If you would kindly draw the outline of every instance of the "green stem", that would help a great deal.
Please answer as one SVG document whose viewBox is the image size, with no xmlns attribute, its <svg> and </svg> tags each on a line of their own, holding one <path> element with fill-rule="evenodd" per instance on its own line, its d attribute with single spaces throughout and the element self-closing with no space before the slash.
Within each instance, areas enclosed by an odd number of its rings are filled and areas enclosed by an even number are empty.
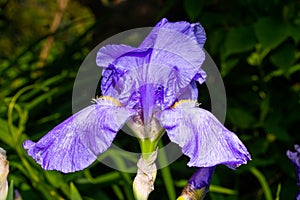
<svg viewBox="0 0 300 200">
<path fill-rule="evenodd" d="M 260 183 L 263 189 L 265 196 L 266 200 L 273 200 L 273 199 L 272 195 L 271 190 L 263 174 L 257 169 L 253 167 L 251 167 L 250 170 L 253 175 L 256 176 L 256 177 Z"/>
<path fill-rule="evenodd" d="M 147 160 L 149 156 L 152 152 L 156 150 L 157 146 L 157 141 L 153 141 L 149 139 L 141 139 L 139 140 L 142 154 L 143 159 Z"/>
<path fill-rule="evenodd" d="M 276 199 L 274 200 L 279 200 L 280 199 L 281 185 L 279 182 L 277 189 L 276 195 Z"/>
<path fill-rule="evenodd" d="M 150 138 L 140 138 L 138 139 L 140 144 L 141 152 L 144 159 L 147 160 L 150 154 L 156 150 L 158 145 L 158 143 L 165 132 L 166 131 L 162 129 L 159 133 L 156 134 L 156 137 Z"/>
<path fill-rule="evenodd" d="M 176 193 L 173 180 L 169 166 L 167 166 L 161 169 L 162 176 L 164 183 L 165 186 L 168 194 L 168 198 L 171 199 L 176 199 Z M 160 154 L 158 156 L 158 161 L 163 167 L 167 161 L 167 157 L 165 152 L 162 148 L 160 151 Z M 163 142 L 161 141 L 159 141 L 159 147 L 163 147 Z"/>
<path fill-rule="evenodd" d="M 137 137 L 140 145 L 142 155 L 137 164 L 138 170 L 137 169 L 137 174 L 134 180 L 133 185 L 133 191 L 135 199 L 140 200 L 146 200 L 148 199 L 148 195 L 154 190 L 154 182 L 156 178 L 157 172 L 155 161 L 157 158 L 157 153 L 158 143 L 164 132 L 163 128 L 161 131 L 149 138 L 145 138 L 141 136 Z"/>
</svg>

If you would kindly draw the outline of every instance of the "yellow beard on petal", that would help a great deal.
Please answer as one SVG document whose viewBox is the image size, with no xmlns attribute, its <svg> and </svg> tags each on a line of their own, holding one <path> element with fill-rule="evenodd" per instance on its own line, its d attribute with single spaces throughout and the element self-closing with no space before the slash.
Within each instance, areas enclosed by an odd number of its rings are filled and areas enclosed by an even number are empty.
<svg viewBox="0 0 300 200">
<path fill-rule="evenodd" d="M 112 105 L 117 106 L 122 106 L 122 104 L 116 99 L 112 97 L 108 96 L 102 96 L 98 97 L 94 98 L 96 99 L 92 99 L 92 101 L 93 103 L 104 104 Z"/>
<path fill-rule="evenodd" d="M 199 105 L 196 100 L 195 100 L 183 99 L 185 100 L 180 100 L 174 103 L 171 107 L 172 108 L 180 107 L 180 106 L 185 104 L 190 106 L 195 107 L 199 106 Z"/>
</svg>

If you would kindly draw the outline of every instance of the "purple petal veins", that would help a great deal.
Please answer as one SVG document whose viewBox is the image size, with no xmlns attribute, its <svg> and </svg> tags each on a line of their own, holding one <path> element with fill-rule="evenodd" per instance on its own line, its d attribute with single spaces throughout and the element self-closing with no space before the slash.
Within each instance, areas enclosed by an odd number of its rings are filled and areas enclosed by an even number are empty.
<svg viewBox="0 0 300 200">
<path fill-rule="evenodd" d="M 66 173 L 81 170 L 87 167 L 96 160 L 98 155 L 106 150 L 111 144 L 116 135 L 117 131 L 121 128 L 128 118 L 134 114 L 134 111 L 120 106 L 111 98 L 102 97 L 95 100 L 95 103 L 76 113 L 57 126 L 53 129 L 36 143 L 28 140 L 23 143 L 23 147 L 26 149 L 28 154 L 33 157 L 36 162 L 41 165 L 44 169 L 61 171 Z"/>
<path fill-rule="evenodd" d="M 26 150 L 44 169 L 52 169 L 64 172 L 71 172 L 83 169 L 90 165 L 96 158 L 110 146 L 118 131 L 126 122 L 136 133 L 141 138 L 156 138 L 155 134 L 162 133 L 165 127 L 170 140 L 180 145 L 184 154 L 190 157 L 189 166 L 205 167 L 195 177 L 204 173 L 206 178 L 203 183 L 193 178 L 191 184 L 197 185 L 208 184 L 210 167 L 220 164 L 224 164 L 231 168 L 235 168 L 240 165 L 246 163 L 250 158 L 248 151 L 236 135 L 228 130 L 209 112 L 195 106 L 198 95 L 196 82 L 203 83 L 206 78 L 206 73 L 201 68 L 205 58 L 203 47 L 206 37 L 203 27 L 198 23 L 178 22 L 172 23 L 163 18 L 137 48 L 124 45 L 108 45 L 99 49 L 96 59 L 97 66 L 104 68 L 101 84 L 101 90 L 104 97 L 95 100 L 94 104 L 76 113 L 57 126 L 37 142 L 25 141 L 23 145 Z M 209 170 L 206 174 L 205 169 Z"/>
<path fill-rule="evenodd" d="M 190 157 L 189 166 L 204 167 L 209 167 L 222 164 L 234 169 L 240 165 L 245 163 L 251 159 L 247 150 L 243 144 L 236 135 L 228 130 L 209 112 L 203 109 L 196 107 L 195 101 L 184 100 L 175 104 L 173 109 L 162 112 L 160 119 L 162 125 L 166 130 L 171 141 L 178 144 L 182 148 L 182 152 L 186 155 Z"/>
<path fill-rule="evenodd" d="M 202 48 L 206 39 L 205 32 L 202 26 L 198 23 L 192 24 L 185 22 L 177 22 L 173 23 L 169 22 L 165 19 L 162 19 L 145 39 L 137 48 L 133 48 L 123 45 L 118 46 L 114 45 L 109 45 L 100 49 L 97 54 L 97 65 L 101 67 L 106 67 L 103 73 L 103 77 L 101 87 L 103 94 L 111 96 L 119 100 L 123 106 L 140 109 L 141 113 L 140 118 L 144 125 L 149 124 L 154 116 L 157 110 L 164 110 L 169 108 L 178 100 L 189 97 L 193 99 L 197 99 L 197 89 L 194 82 L 197 81 L 201 83 L 205 82 L 206 73 L 200 68 L 205 59 L 205 54 Z M 112 54 L 109 50 L 117 52 Z"/>
</svg>

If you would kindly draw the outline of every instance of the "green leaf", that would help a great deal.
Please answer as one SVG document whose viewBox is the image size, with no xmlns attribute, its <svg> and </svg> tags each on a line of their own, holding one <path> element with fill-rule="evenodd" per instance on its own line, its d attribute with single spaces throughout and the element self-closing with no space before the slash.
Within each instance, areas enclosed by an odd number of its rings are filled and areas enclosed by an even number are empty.
<svg viewBox="0 0 300 200">
<path fill-rule="evenodd" d="M 113 188 L 114 193 L 118 198 L 120 200 L 125 200 L 125 198 L 122 192 L 122 191 L 118 185 L 112 185 L 112 190 Z"/>
<path fill-rule="evenodd" d="M 84 170 L 83 173 L 85 177 L 83 178 L 78 178 L 76 182 L 76 183 L 83 184 L 88 184 L 92 183 L 93 184 L 97 184 L 101 186 L 106 186 L 120 181 L 122 177 L 121 176 L 120 172 L 116 171 L 107 173 L 100 175 L 95 178 L 92 177 L 88 170 Z"/>
<path fill-rule="evenodd" d="M 220 52 L 220 46 L 223 45 L 224 40 L 226 33 L 224 30 L 213 30 L 215 31 L 211 32 L 209 36 L 207 41 L 206 42 L 207 51 L 212 55 L 216 54 Z"/>
<path fill-rule="evenodd" d="M 242 26 L 244 27 L 232 28 L 230 29 L 227 34 L 225 39 L 224 46 L 224 55 L 223 55 L 225 58 L 232 54 L 241 53 L 254 49 L 256 42 L 254 31 L 252 26 Z"/>
<path fill-rule="evenodd" d="M 162 175 L 163 181 L 167 191 L 168 197 L 170 199 L 175 199 L 176 197 L 176 193 L 173 180 L 169 166 L 166 166 L 160 170 Z M 168 163 L 167 157 L 165 151 L 161 149 L 161 151 L 159 155 L 158 156 L 158 163 L 163 166 L 167 161 Z M 162 148 L 164 146 L 162 141 L 160 139 L 159 143 L 159 147 Z"/>
<path fill-rule="evenodd" d="M 184 6 L 185 10 L 187 13 L 191 21 L 197 21 L 197 19 L 199 16 L 201 12 L 204 5 L 205 1 L 193 0 L 184 0 Z"/>
<path fill-rule="evenodd" d="M 269 141 L 264 138 L 266 137 L 256 137 L 251 144 L 252 145 L 248 147 L 250 153 L 251 151 L 252 155 L 265 155 L 267 150 L 269 146 Z M 255 166 L 264 165 L 269 165 L 272 161 L 264 159 L 263 160 L 255 159 L 255 160 L 251 162 L 255 163 Z"/>
<path fill-rule="evenodd" d="M 221 65 L 221 73 L 222 77 L 226 76 L 235 66 L 237 66 L 238 61 L 239 63 L 239 59 L 237 58 L 232 58 L 230 59 L 222 60 Z"/>
<path fill-rule="evenodd" d="M 267 181 L 264 175 L 260 171 L 253 167 L 250 170 L 255 177 L 257 178 L 261 185 L 265 195 L 265 199 L 268 200 L 273 200 L 272 193 Z"/>
<path fill-rule="evenodd" d="M 9 132 L 8 123 L 6 120 L 0 118 L 0 140 L 10 146 L 13 147 L 13 143 L 11 142 L 12 140 L 11 136 Z M 14 128 L 13 126 L 13 130 L 16 130 L 15 126 Z"/>
<path fill-rule="evenodd" d="M 300 71 L 300 64 L 297 64 L 293 66 L 288 69 L 288 75 L 292 75 L 292 74 L 297 72 Z"/>
<path fill-rule="evenodd" d="M 284 70 L 287 71 L 289 67 L 291 67 L 294 63 L 295 62 L 296 48 L 293 44 L 287 43 L 281 47 L 276 49 L 276 50 L 270 58 L 271 61 L 275 66 Z"/>
<path fill-rule="evenodd" d="M 63 175 L 60 173 L 59 172 L 50 170 L 48 171 L 45 170 L 44 173 L 46 178 L 50 183 L 52 185 L 56 188 L 65 188 L 66 186 L 66 182 Z"/>
<path fill-rule="evenodd" d="M 276 195 L 276 199 L 274 200 L 280 200 L 281 184 L 279 183 L 277 187 Z"/>
<path fill-rule="evenodd" d="M 235 108 L 231 108 L 233 109 L 228 109 L 228 118 L 232 123 L 241 128 L 249 128 L 256 120 L 250 113 L 244 110 Z"/>
<path fill-rule="evenodd" d="M 293 25 L 289 26 L 289 35 L 294 39 L 295 43 L 298 43 L 300 40 L 300 25 Z"/>
<path fill-rule="evenodd" d="M 276 47 L 280 44 L 288 37 L 289 31 L 287 24 L 284 23 L 274 19 L 267 17 L 269 18 L 262 18 L 257 21 L 254 26 L 256 36 L 259 42 L 262 44 L 263 48 L 268 49 L 272 49 Z"/>
<path fill-rule="evenodd" d="M 82 198 L 76 187 L 73 183 L 72 181 L 70 184 L 71 200 L 82 200 Z"/>
<path fill-rule="evenodd" d="M 9 186 L 8 192 L 6 200 L 14 200 L 14 184 L 13 180 L 12 180 Z"/>
<path fill-rule="evenodd" d="M 209 191 L 212 192 L 224 194 L 229 195 L 235 195 L 238 193 L 236 192 L 238 191 L 227 188 L 215 185 L 210 185 Z"/>
</svg>

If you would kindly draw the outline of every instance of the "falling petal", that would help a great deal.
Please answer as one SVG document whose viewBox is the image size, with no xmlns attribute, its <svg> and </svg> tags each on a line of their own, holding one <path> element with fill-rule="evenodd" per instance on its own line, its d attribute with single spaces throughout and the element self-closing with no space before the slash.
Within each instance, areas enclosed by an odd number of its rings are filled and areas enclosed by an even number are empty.
<svg viewBox="0 0 300 200">
<path fill-rule="evenodd" d="M 57 126 L 53 129 L 36 143 L 28 140 L 23 143 L 23 147 L 27 150 L 28 154 L 39 164 L 46 170 L 57 170 L 66 173 L 81 170 L 87 167 L 96 160 L 97 156 L 106 150 L 110 146 L 118 131 L 130 116 L 135 113 L 131 110 L 127 109 L 118 105 L 115 99 L 107 97 L 102 97 L 95 100 L 95 103 L 76 113 Z"/>
<path fill-rule="evenodd" d="M 160 118 L 162 125 L 167 131 L 167 133 L 171 141 L 178 144 L 182 148 L 182 152 L 186 155 L 190 157 L 189 166 L 204 167 L 209 167 L 222 164 L 234 169 L 240 165 L 245 163 L 250 160 L 250 156 L 247 150 L 243 144 L 234 133 L 228 130 L 209 112 L 203 109 L 196 107 L 195 101 L 183 100 L 176 104 L 173 109 L 167 110 L 163 112 Z"/>
</svg>

